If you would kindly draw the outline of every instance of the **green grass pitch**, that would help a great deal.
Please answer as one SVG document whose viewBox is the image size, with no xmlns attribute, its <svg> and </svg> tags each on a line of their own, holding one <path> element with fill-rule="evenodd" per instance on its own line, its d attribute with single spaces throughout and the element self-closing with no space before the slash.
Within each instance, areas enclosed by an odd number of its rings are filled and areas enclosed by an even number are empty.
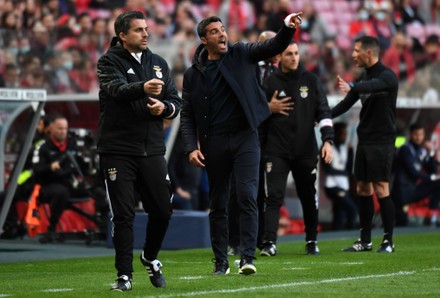
<svg viewBox="0 0 440 298">
<path fill-rule="evenodd" d="M 279 254 L 274 257 L 258 257 L 255 262 L 258 271 L 255 275 L 245 276 L 238 274 L 234 264 L 235 257 L 230 257 L 231 273 L 226 276 L 212 276 L 212 251 L 208 249 L 200 249 L 173 251 L 162 251 L 159 256 L 164 266 L 163 270 L 168 286 L 164 289 L 156 289 L 150 284 L 146 272 L 138 260 L 139 251 L 135 253 L 134 265 L 133 290 L 125 293 L 112 292 L 108 291 L 115 278 L 114 262 L 113 257 L 101 257 L 76 259 L 0 264 L 0 297 L 169 297 L 345 297 L 440 297 L 440 233 L 433 231 L 431 233 L 395 235 L 396 252 L 391 254 L 379 254 L 375 252 L 367 252 L 353 253 L 341 252 L 341 248 L 351 245 L 349 240 L 324 240 L 319 242 L 321 256 L 305 256 L 304 242 L 298 241 L 278 244 Z M 375 249 L 381 239 L 374 236 Z"/>
</svg>

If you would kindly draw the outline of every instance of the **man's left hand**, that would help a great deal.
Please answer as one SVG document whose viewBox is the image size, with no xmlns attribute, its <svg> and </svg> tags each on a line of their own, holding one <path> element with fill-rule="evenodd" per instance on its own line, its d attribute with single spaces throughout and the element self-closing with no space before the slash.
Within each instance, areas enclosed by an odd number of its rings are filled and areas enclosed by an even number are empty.
<svg viewBox="0 0 440 298">
<path fill-rule="evenodd" d="M 158 100 L 154 98 L 150 97 L 150 103 L 146 105 L 150 111 L 151 114 L 157 116 L 161 115 L 163 112 L 165 108 L 165 104 L 159 100 Z"/>
<path fill-rule="evenodd" d="M 324 142 L 324 143 L 321 150 L 322 157 L 325 163 L 330 164 L 333 158 L 333 154 L 332 145 L 328 142 Z"/>
</svg>

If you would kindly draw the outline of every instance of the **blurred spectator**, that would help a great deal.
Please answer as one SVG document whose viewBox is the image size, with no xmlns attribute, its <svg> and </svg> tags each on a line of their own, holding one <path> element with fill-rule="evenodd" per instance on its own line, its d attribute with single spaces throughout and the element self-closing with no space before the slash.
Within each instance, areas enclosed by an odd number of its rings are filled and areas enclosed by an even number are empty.
<svg viewBox="0 0 440 298">
<path fill-rule="evenodd" d="M 21 15 L 16 12 L 15 10 L 10 10 L 12 11 L 7 11 L 1 15 L 1 19 L 0 28 L 2 28 L 8 30 L 17 30 L 21 29 L 22 25 Z"/>
<path fill-rule="evenodd" d="M 20 87 L 20 71 L 18 65 L 12 64 L 7 64 L 5 68 L 5 72 L 3 76 L 3 86 L 1 87 L 10 88 L 16 88 Z"/>
<path fill-rule="evenodd" d="M 370 11 L 363 6 L 359 6 L 356 16 L 350 23 L 349 28 L 349 37 L 353 40 L 363 35 L 373 36 L 375 37 L 377 36 L 372 19 L 371 21 Z"/>
<path fill-rule="evenodd" d="M 420 15 L 426 24 L 440 24 L 440 0 L 419 0 L 419 3 Z"/>
<path fill-rule="evenodd" d="M 425 140 L 425 130 L 423 126 L 417 123 L 411 125 L 409 129 L 409 141 L 399 149 L 395 163 L 395 175 L 392 195 L 396 208 L 396 225 L 407 225 L 408 221 L 407 215 L 403 208 L 405 205 L 420 201 L 427 197 L 430 199 L 429 208 L 436 211 L 440 208 L 439 204 L 440 200 L 440 176 L 437 172 L 436 166 L 436 161 L 434 157 L 434 149 L 431 143 Z"/>
<path fill-rule="evenodd" d="M 302 22 L 298 31 L 295 35 L 299 43 L 310 42 L 316 43 L 320 46 L 324 45 L 324 41 L 329 39 L 332 35 L 328 30 L 326 25 L 320 17 L 318 13 L 311 2 L 305 2 L 301 10 L 303 13 L 301 17 L 302 18 Z"/>
<path fill-rule="evenodd" d="M 396 31 L 396 27 L 393 21 L 392 6 L 390 2 L 386 1 L 382 1 L 381 4 L 373 5 L 373 16 L 372 20 L 376 32 L 373 36 L 378 38 L 381 50 L 386 50 L 390 45 L 392 37 Z"/>
<path fill-rule="evenodd" d="M 180 130 L 176 138 L 168 164 L 168 169 L 174 195 L 172 203 L 174 209 L 190 210 L 194 210 L 198 208 L 200 204 L 199 202 L 198 195 L 201 173 L 201 168 L 199 168 L 192 166 L 185 152 L 182 141 Z"/>
<path fill-rule="evenodd" d="M 422 63 L 423 66 L 427 65 L 431 65 L 433 63 L 440 62 L 440 43 L 439 36 L 435 34 L 430 34 L 426 39 L 424 45 L 424 59 Z"/>
<path fill-rule="evenodd" d="M 333 159 L 330 164 L 322 163 L 325 174 L 325 193 L 331 201 L 333 214 L 332 227 L 333 230 L 349 229 L 354 229 L 357 215 L 357 207 L 350 195 L 350 179 L 352 175 L 353 157 L 353 148 L 346 144 L 347 136 L 347 123 L 339 122 L 333 125 L 335 136 L 333 147 Z"/>
<path fill-rule="evenodd" d="M 400 23 L 400 21 L 404 29 L 405 26 L 409 24 L 416 24 L 423 25 L 424 23 L 423 19 L 420 17 L 417 8 L 413 0 L 396 0 L 397 3 L 395 7 L 394 17 L 396 23 Z"/>
<path fill-rule="evenodd" d="M 66 209 L 69 199 L 74 197 L 79 198 L 87 197 L 88 193 L 85 187 L 84 181 L 81 180 L 80 173 L 86 173 L 87 167 L 76 147 L 75 142 L 68 137 L 68 121 L 63 115 L 53 115 L 49 127 L 49 133 L 45 141 L 36 149 L 38 152 L 32 160 L 36 183 L 40 184 L 41 188 L 38 200 L 41 203 L 46 203 L 50 204 L 50 214 L 48 232 L 39 238 L 40 243 L 47 243 L 56 240 L 61 240 L 57 230 L 58 222 L 64 210 Z M 77 169 L 75 165 L 79 165 L 82 169 Z"/>
<path fill-rule="evenodd" d="M 217 14 L 224 24 L 226 28 L 234 27 L 235 28 L 242 32 L 247 29 L 254 27 L 256 20 L 255 12 L 253 4 L 247 0 L 225 0 L 221 5 Z"/>
<path fill-rule="evenodd" d="M 391 45 L 384 53 L 382 59 L 383 64 L 391 68 L 396 75 L 400 82 L 400 83 L 405 82 L 406 89 L 410 89 L 414 82 L 415 78 L 415 63 L 413 55 L 411 51 L 408 47 L 408 37 L 404 33 L 399 31 L 393 36 Z M 401 88 L 404 86 L 401 84 Z"/>
<path fill-rule="evenodd" d="M 291 5 L 289 0 L 275 0 L 271 1 L 267 1 L 265 5 L 267 5 L 266 11 L 267 15 L 266 22 L 266 26 L 265 30 L 277 32 L 282 25 L 285 18 L 291 13 L 292 9 Z"/>
</svg>

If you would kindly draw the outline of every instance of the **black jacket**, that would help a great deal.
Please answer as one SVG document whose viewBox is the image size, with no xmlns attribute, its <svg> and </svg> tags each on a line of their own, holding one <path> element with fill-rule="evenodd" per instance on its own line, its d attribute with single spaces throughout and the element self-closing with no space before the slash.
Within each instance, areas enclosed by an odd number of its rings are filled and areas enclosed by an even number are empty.
<svg viewBox="0 0 440 298">
<path fill-rule="evenodd" d="M 87 175 L 87 164 L 79 153 L 73 140 L 69 138 L 67 140 L 67 145 L 65 151 L 60 150 L 49 137 L 44 141 L 39 143 L 35 149 L 36 153 L 33 157 L 33 169 L 36 183 L 37 183 L 43 186 L 54 183 L 61 184 L 69 189 L 76 188 L 76 179 L 81 176 L 80 174 Z M 54 171 L 51 170 L 51 164 L 56 161 L 59 161 L 61 169 Z M 74 162 L 79 166 L 79 170 L 75 167 Z M 76 161 L 72 161 L 73 158 Z"/>
<path fill-rule="evenodd" d="M 300 64 L 295 72 L 284 73 L 279 69 L 274 72 L 264 83 L 267 98 L 269 101 L 277 89 L 279 99 L 291 97 L 295 105 L 293 110 L 289 112 L 289 116 L 274 114 L 265 122 L 262 131 L 265 136 L 262 138 L 263 142 L 263 150 L 266 154 L 280 156 L 288 158 L 314 158 L 318 153 L 318 148 L 315 133 L 315 122 L 328 122 L 321 129 L 321 137 L 323 142 L 327 140 L 333 141 L 333 130 L 331 126 L 331 117 L 330 110 L 327 99 L 317 76 L 310 72 L 306 71 L 304 67 Z"/>
<path fill-rule="evenodd" d="M 360 113 L 360 119 L 357 131 L 359 143 L 364 144 L 394 144 L 396 129 L 396 105 L 398 89 L 398 80 L 394 72 L 390 69 L 386 67 L 380 61 L 366 70 L 366 73 L 357 82 L 353 83 L 351 89 L 342 101 L 335 106 L 332 110 L 332 117 L 334 118 L 344 113 L 361 98 L 362 107 Z"/>
<path fill-rule="evenodd" d="M 250 43 L 246 44 L 239 42 L 229 47 L 228 51 L 222 59 L 219 66 L 219 70 L 239 100 L 249 126 L 253 130 L 257 130 L 258 126 L 271 114 L 268 104 L 256 74 L 256 62 L 268 59 L 281 52 L 288 46 L 296 29 L 283 26 L 275 37 L 260 43 Z M 198 48 L 194 56 L 192 66 L 185 72 L 183 86 L 183 102 L 181 116 L 181 129 L 186 154 L 198 149 L 198 139 L 202 152 L 206 146 L 209 135 L 209 125 L 210 121 L 209 112 L 209 89 L 205 73 L 205 65 L 207 58 L 207 51 L 202 43 Z"/>
<path fill-rule="evenodd" d="M 141 64 L 126 50 L 114 38 L 108 51 L 98 60 L 98 76 L 100 84 L 99 98 L 100 102 L 100 118 L 97 147 L 99 153 L 143 156 L 148 155 L 161 155 L 165 153 L 164 135 L 162 122 L 164 118 L 173 118 L 177 116 L 180 110 L 181 100 L 170 75 L 170 70 L 165 60 L 147 49 L 142 52 Z M 154 78 L 161 79 L 165 84 L 159 96 L 144 94 L 143 84 L 147 81 Z M 165 103 L 166 108 L 163 114 L 159 116 L 152 116 L 147 107 L 150 96 Z"/>
<path fill-rule="evenodd" d="M 431 181 L 431 175 L 436 173 L 436 160 L 424 147 L 415 145 L 411 142 L 407 142 L 406 144 L 399 148 L 396 160 L 394 166 L 395 167 L 394 171 L 395 175 L 393 189 L 393 194 L 404 201 L 407 201 L 414 193 L 419 182 L 424 182 Z"/>
</svg>

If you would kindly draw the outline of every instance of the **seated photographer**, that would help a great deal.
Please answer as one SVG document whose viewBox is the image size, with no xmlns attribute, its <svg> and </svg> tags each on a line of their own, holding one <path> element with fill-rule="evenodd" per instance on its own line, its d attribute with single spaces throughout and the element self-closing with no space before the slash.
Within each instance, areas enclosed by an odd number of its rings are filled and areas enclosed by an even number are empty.
<svg viewBox="0 0 440 298">
<path fill-rule="evenodd" d="M 419 124 L 411 124 L 409 131 L 409 141 L 399 149 L 395 163 L 395 175 L 392 195 L 396 208 L 396 225 L 401 226 L 407 225 L 408 221 L 407 215 L 403 208 L 405 205 L 420 201 L 429 196 L 429 208 L 433 211 L 438 211 L 440 199 L 440 176 L 437 172 L 437 162 L 434 157 L 433 149 L 431 143 L 425 140 L 425 129 Z M 432 221 L 436 221 L 436 213 L 432 212 L 433 216 Z"/>
<path fill-rule="evenodd" d="M 33 156 L 33 165 L 36 182 L 41 185 L 39 197 L 39 203 L 46 203 L 50 204 L 50 214 L 48 231 L 40 239 L 40 243 L 46 243 L 54 241 L 52 240 L 62 241 L 62 237 L 56 233 L 56 227 L 63 212 L 66 208 L 70 198 L 78 198 L 88 196 L 88 192 L 83 179 L 83 170 L 86 169 L 86 164 L 78 153 L 75 142 L 68 137 L 68 120 L 63 116 L 59 114 L 54 114 L 50 119 L 49 128 L 49 132 L 44 142 L 36 149 L 38 153 Z"/>
</svg>

